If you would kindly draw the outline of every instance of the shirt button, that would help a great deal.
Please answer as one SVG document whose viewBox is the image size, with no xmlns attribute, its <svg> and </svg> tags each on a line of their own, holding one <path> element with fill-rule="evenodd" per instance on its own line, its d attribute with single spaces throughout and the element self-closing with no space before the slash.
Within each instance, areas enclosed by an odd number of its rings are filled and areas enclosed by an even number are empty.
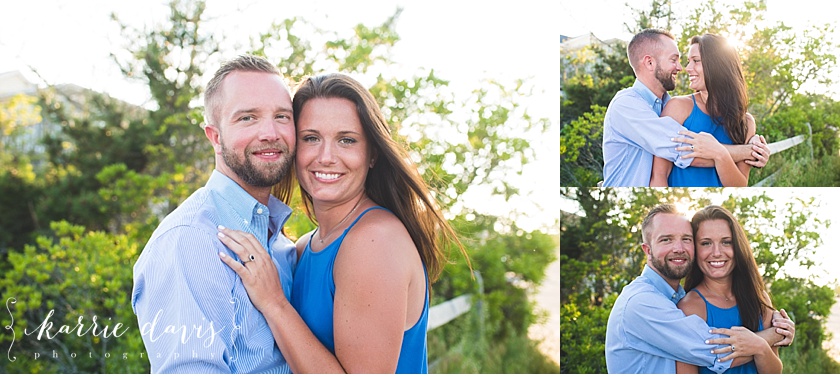
<svg viewBox="0 0 840 376">
<path fill-rule="evenodd" d="M 248 224 L 248 220 L 243 220 L 243 222 L 246 226 Z"/>
<path fill-rule="evenodd" d="M 257 214 L 261 214 L 263 213 L 263 209 L 262 208 L 258 208 L 257 210 Z"/>
</svg>

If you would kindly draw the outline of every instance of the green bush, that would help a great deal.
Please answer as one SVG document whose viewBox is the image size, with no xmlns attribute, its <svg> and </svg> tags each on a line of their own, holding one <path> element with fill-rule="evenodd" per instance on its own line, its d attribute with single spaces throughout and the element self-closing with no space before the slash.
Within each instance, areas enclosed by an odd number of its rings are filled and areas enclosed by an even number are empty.
<svg viewBox="0 0 840 376">
<path fill-rule="evenodd" d="M 10 269 L 5 271 L 0 282 L 0 290 L 14 320 L 13 331 L 0 332 L 0 342 L 15 362 L 1 362 L 6 365 L 5 373 L 149 373 L 149 366 L 135 316 L 131 309 L 132 267 L 139 254 L 138 246 L 123 235 L 112 235 L 102 232 L 86 232 L 84 228 L 63 221 L 50 224 L 55 237 L 39 236 L 35 246 L 27 245 L 22 252 L 11 251 L 8 256 Z M 59 333 L 63 325 L 69 326 L 71 333 Z M 52 323 L 52 328 L 44 324 L 45 331 L 41 337 L 41 325 L 48 321 Z M 85 328 L 76 328 L 80 322 Z M 98 328 L 93 329 L 94 319 Z"/>
</svg>

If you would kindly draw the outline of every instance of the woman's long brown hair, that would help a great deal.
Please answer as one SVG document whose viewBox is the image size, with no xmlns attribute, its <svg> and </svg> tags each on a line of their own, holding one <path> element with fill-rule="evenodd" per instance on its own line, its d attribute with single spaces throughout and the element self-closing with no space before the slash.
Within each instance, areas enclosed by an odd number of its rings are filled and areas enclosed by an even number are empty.
<svg viewBox="0 0 840 376">
<path fill-rule="evenodd" d="M 703 72 L 705 85 L 708 92 L 706 107 L 710 117 L 724 128 L 734 144 L 745 144 L 748 129 L 747 120 L 748 95 L 740 57 L 736 49 L 723 37 L 713 34 L 703 34 L 705 35 L 692 37 L 690 44 L 698 44 Z"/>
</svg>

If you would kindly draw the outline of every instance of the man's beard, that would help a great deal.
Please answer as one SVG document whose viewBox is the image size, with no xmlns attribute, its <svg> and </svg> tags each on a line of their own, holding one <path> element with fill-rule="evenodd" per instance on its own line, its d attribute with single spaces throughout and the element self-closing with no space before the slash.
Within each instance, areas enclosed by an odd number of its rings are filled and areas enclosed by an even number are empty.
<svg viewBox="0 0 840 376">
<path fill-rule="evenodd" d="M 685 264 L 681 269 L 676 269 L 672 268 L 664 258 L 660 259 L 655 258 L 651 257 L 651 261 L 653 265 L 661 274 L 667 278 L 677 280 L 681 279 L 688 275 L 690 271 L 693 264 L 693 260 L 686 255 L 687 262 Z"/>
<path fill-rule="evenodd" d="M 270 187 L 280 182 L 289 172 L 295 156 L 289 152 L 288 146 L 277 143 L 266 145 L 260 145 L 258 150 L 268 148 L 277 149 L 281 151 L 282 159 L 279 160 L 275 168 L 268 168 L 266 172 L 261 172 L 251 160 L 255 148 L 245 148 L 244 156 L 235 154 L 234 151 L 226 147 L 224 142 L 221 140 L 222 154 L 223 158 L 228 167 L 245 183 L 252 186 L 261 187 Z"/>
<path fill-rule="evenodd" d="M 662 85 L 666 91 L 670 91 L 675 89 L 675 81 L 672 74 L 663 70 L 657 65 L 655 72 L 655 76 Z"/>
</svg>

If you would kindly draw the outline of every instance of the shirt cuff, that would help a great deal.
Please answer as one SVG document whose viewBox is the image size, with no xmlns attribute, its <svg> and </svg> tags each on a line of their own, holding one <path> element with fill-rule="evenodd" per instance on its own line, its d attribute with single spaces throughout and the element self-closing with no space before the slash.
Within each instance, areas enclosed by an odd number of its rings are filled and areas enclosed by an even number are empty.
<svg viewBox="0 0 840 376">
<path fill-rule="evenodd" d="M 688 154 L 689 154 L 689 152 L 683 151 L 678 151 L 677 154 L 674 164 L 679 168 L 684 169 L 690 166 L 694 159 L 694 157 L 688 158 L 682 158 L 683 155 Z M 680 143 L 679 146 L 684 146 L 688 144 L 682 143 Z"/>
<path fill-rule="evenodd" d="M 710 370 L 719 374 L 726 372 L 727 370 L 731 368 L 732 363 L 734 359 L 731 359 L 725 362 L 721 362 L 720 360 L 720 356 L 718 356 L 715 360 L 715 361 L 714 365 L 707 367 Z"/>
</svg>

